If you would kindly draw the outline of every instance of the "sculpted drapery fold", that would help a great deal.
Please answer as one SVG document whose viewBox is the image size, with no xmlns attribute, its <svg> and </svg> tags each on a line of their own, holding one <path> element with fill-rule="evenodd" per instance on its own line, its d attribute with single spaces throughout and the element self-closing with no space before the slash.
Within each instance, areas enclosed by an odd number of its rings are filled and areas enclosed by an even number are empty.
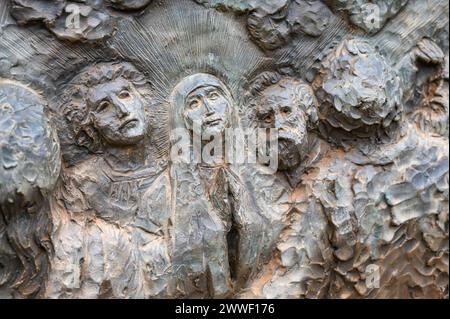
<svg viewBox="0 0 450 319">
<path fill-rule="evenodd" d="M 448 136 L 449 88 L 448 1 L 394 0 L 166 0 L 162 1 L 140 0 L 1 0 L 0 5 L 0 298 L 448 298 L 448 241 L 449 159 Z"/>
</svg>

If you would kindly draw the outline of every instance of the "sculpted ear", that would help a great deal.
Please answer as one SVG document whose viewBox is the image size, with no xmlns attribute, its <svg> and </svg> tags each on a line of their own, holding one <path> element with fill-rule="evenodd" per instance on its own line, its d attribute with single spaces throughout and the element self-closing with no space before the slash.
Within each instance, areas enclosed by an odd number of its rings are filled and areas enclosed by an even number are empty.
<svg viewBox="0 0 450 319">
<path fill-rule="evenodd" d="M 90 125 L 83 126 L 77 135 L 77 141 L 79 145 L 87 148 L 91 151 L 95 153 L 99 152 L 102 148 L 101 138 L 100 138 L 99 134 L 96 129 L 91 125 L 93 124 L 88 124 Z"/>
<path fill-rule="evenodd" d="M 89 130 L 87 128 L 85 129 L 81 129 L 81 130 L 77 132 L 76 139 L 76 143 L 80 146 L 90 149 L 90 147 L 93 143 L 93 139 L 91 134 L 88 133 Z"/>
<path fill-rule="evenodd" d="M 93 126 L 93 122 L 92 115 L 88 114 L 86 118 L 81 122 L 73 119 L 78 118 L 79 120 L 82 115 L 77 111 L 74 112 L 78 114 L 75 118 L 72 114 L 71 120 L 72 118 L 73 131 L 75 135 L 74 138 L 76 145 L 86 148 L 91 152 L 96 153 L 101 150 L 101 139 L 98 132 Z"/>
</svg>

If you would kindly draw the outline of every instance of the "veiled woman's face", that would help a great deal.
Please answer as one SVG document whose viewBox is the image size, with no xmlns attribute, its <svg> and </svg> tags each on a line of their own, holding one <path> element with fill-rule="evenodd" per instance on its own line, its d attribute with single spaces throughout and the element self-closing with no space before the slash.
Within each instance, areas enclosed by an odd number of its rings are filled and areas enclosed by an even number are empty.
<svg viewBox="0 0 450 319">
<path fill-rule="evenodd" d="M 201 124 L 202 131 L 202 135 L 208 137 L 224 133 L 225 129 L 229 127 L 230 121 L 230 112 L 231 108 L 230 101 L 227 99 L 222 90 L 214 86 L 204 86 L 196 89 L 187 96 L 183 115 L 188 128 L 192 130 L 194 122 Z"/>
<path fill-rule="evenodd" d="M 91 111 L 94 117 L 94 125 L 105 140 L 112 145 L 133 145 L 142 140 L 146 132 L 146 126 L 144 106 L 143 102 L 139 94 L 131 83 L 127 79 L 119 78 L 117 80 L 96 86 L 91 91 L 90 99 Z"/>
</svg>

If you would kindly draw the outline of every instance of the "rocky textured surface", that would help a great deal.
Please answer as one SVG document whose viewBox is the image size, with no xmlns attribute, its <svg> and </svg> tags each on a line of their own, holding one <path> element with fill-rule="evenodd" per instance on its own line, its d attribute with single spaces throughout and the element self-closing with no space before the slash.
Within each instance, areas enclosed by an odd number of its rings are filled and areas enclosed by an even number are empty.
<svg viewBox="0 0 450 319">
<path fill-rule="evenodd" d="M 448 1 L 438 0 L 322 0 L 53 0 L 1 0 L 0 5 L 0 298 L 448 298 L 449 274 L 449 135 L 449 54 Z M 226 139 L 231 129 L 256 137 L 255 146 L 240 139 L 230 145 Z M 240 149 L 256 161 L 231 161 Z"/>
<path fill-rule="evenodd" d="M 249 32 L 258 44 L 265 49 L 272 50 L 280 47 L 286 44 L 291 39 L 292 34 L 301 33 L 313 37 L 318 37 L 324 32 L 328 25 L 332 14 L 326 6 L 320 1 L 313 1 L 296 0 L 292 1 L 281 1 L 269 7 L 265 6 L 258 7 L 249 15 L 248 26 Z"/>
<path fill-rule="evenodd" d="M 22 25 L 37 23 L 42 23 L 60 39 L 71 41 L 95 41 L 102 40 L 112 35 L 115 30 L 117 15 L 112 9 L 128 11 L 133 11 L 145 8 L 152 0 L 84 0 L 74 1 L 58 0 L 54 1 L 50 0 L 13 0 L 11 6 L 11 15 Z"/>
<path fill-rule="evenodd" d="M 52 225 L 49 218 L 50 212 L 48 198 L 51 194 L 58 178 L 61 165 L 59 142 L 54 129 L 50 124 L 45 110 L 46 106 L 44 101 L 40 95 L 31 89 L 17 82 L 1 79 L 0 84 L 0 151 L 0 215 L 2 223 L 0 229 L 0 284 L 4 287 L 15 287 L 1 292 L 1 296 L 5 298 L 12 297 L 31 297 L 42 296 L 46 287 L 42 283 L 47 277 L 49 270 L 49 257 L 52 251 L 52 244 L 49 237 Z"/>
<path fill-rule="evenodd" d="M 374 50 L 367 41 L 356 39 L 345 40 L 345 41 L 337 47 L 323 64 L 318 81 L 318 96 L 320 100 L 320 111 L 323 122 L 336 129 L 350 133 L 352 139 L 356 136 L 363 137 L 384 133 L 379 131 L 393 131 L 393 124 L 401 119 L 402 112 L 400 79 L 396 72 L 379 53 Z"/>
<path fill-rule="evenodd" d="M 407 4 L 409 0 L 340 0 L 336 1 L 328 1 L 329 5 L 337 12 L 345 12 L 352 23 L 370 34 L 376 33 L 383 29 L 388 20 L 396 16 L 403 7 Z"/>
</svg>

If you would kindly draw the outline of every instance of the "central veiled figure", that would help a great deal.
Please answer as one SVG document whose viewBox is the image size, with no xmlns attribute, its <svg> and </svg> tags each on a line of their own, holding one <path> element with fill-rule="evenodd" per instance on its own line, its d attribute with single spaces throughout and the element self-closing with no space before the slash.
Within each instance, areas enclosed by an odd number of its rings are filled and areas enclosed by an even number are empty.
<svg viewBox="0 0 450 319">
<path fill-rule="evenodd" d="M 177 103 L 181 103 L 182 107 L 179 108 L 179 112 L 182 112 L 181 116 L 184 118 L 186 128 L 192 131 L 195 120 L 201 122 L 202 136 L 206 137 L 223 134 L 226 129 L 232 127 L 232 111 L 234 107 L 234 102 L 230 92 L 220 80 L 214 76 L 206 74 L 198 74 L 185 78 L 177 87 Z"/>
<path fill-rule="evenodd" d="M 193 153 L 187 163 L 174 163 L 171 170 L 174 210 L 172 215 L 174 227 L 173 265 L 181 294 L 193 297 L 207 297 L 220 298 L 233 296 L 237 289 L 242 288 L 257 266 L 264 241 L 264 220 L 241 175 L 239 166 L 227 163 L 225 154 L 211 162 L 205 161 L 194 162 L 195 152 L 201 151 L 191 145 Z M 170 98 L 173 128 L 187 128 L 192 142 L 196 134 L 202 135 L 201 144 L 202 150 L 212 138 L 224 137 L 226 129 L 240 127 L 236 112 L 236 104 L 230 91 L 220 79 L 213 75 L 200 73 L 185 78 L 176 86 Z M 196 132 L 197 125 L 201 132 Z"/>
</svg>

